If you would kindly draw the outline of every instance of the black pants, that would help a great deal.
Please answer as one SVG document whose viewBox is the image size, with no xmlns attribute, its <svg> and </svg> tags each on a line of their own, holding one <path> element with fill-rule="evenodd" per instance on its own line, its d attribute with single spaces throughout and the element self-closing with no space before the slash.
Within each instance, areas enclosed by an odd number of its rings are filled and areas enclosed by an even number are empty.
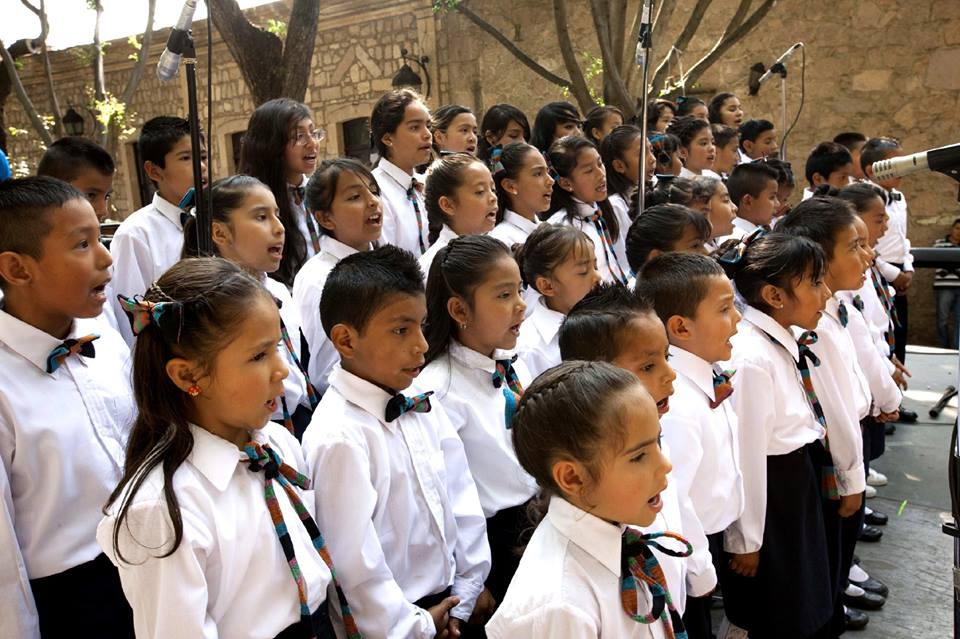
<svg viewBox="0 0 960 639">
<path fill-rule="evenodd" d="M 906 294 L 896 294 L 894 297 L 894 303 L 898 317 L 899 323 L 895 324 L 894 335 L 894 353 L 900 362 L 905 362 L 905 350 L 907 342 L 908 324 L 908 298 Z M 903 264 L 891 264 L 902 270 Z"/>
<path fill-rule="evenodd" d="M 46 639 L 85 637 L 106 637 L 121 639 L 134 639 L 133 616 L 121 587 L 118 571 L 102 552 L 94 559 L 57 574 L 30 580 L 30 584 L 38 613 L 41 636 Z"/>
<path fill-rule="evenodd" d="M 711 610 L 712 594 L 700 597 L 687 596 L 683 620 L 686 631 L 689 639 L 713 639 Z M 723 531 L 707 536 L 708 547 L 719 580 L 721 573 L 720 563 L 723 552 Z"/>
<path fill-rule="evenodd" d="M 532 527 L 527 514 L 528 502 L 517 506 L 501 510 L 487 520 L 487 532 L 492 558 L 491 570 L 485 584 L 497 602 L 501 602 L 518 567 L 526 533 L 530 531 Z"/>
<path fill-rule="evenodd" d="M 311 637 L 318 639 L 335 639 L 336 635 L 329 614 L 328 601 L 323 602 L 311 616 L 310 621 L 311 628 L 305 628 L 303 622 L 298 622 L 290 626 L 277 635 L 275 639 L 308 639 Z"/>
</svg>

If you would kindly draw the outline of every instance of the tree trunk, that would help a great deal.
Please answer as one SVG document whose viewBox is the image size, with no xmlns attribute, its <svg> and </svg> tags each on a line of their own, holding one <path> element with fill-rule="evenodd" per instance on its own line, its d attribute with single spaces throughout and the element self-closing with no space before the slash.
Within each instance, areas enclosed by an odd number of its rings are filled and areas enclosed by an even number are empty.
<svg viewBox="0 0 960 639">
<path fill-rule="evenodd" d="M 581 110 L 584 113 L 594 106 L 595 102 L 591 96 L 582 71 L 576 56 L 567 26 L 568 22 L 566 7 L 566 0 L 553 0 L 554 18 L 560 51 L 566 68 L 571 77 L 571 91 Z"/>
<path fill-rule="evenodd" d="M 591 0 L 591 5 L 595 28 L 600 45 L 603 62 L 605 94 L 609 90 L 609 96 L 605 96 L 605 101 L 612 103 L 620 107 L 628 118 L 634 115 L 635 109 L 619 71 L 618 66 L 619 59 L 613 48 L 611 34 L 612 28 L 608 18 L 607 8 L 602 0 Z M 622 27 L 618 26 L 618 30 L 622 31 Z"/>
<path fill-rule="evenodd" d="M 3 60 L 3 65 L 6 70 L 10 85 L 17 96 L 32 125 L 44 144 L 48 146 L 53 143 L 53 139 L 43 122 L 25 90 L 17 72 L 13 56 L 0 39 L 0 56 Z M 5 149 L 6 137 L 4 128 L 3 144 Z"/>
<path fill-rule="evenodd" d="M 148 0 L 148 13 L 147 22 L 141 43 L 140 52 L 135 65 L 119 99 L 128 109 L 138 86 L 142 79 L 148 59 L 153 37 L 153 31 L 156 0 Z M 103 132 L 100 142 L 113 157 L 118 146 L 119 126 L 116 122 L 111 122 L 109 128 Z"/>
<path fill-rule="evenodd" d="M 282 95 L 302 101 L 305 97 L 310 75 L 312 58 L 316 45 L 316 36 L 320 10 L 319 0 L 294 0 L 283 49 L 283 59 L 281 68 L 287 71 L 282 81 Z"/>
<path fill-rule="evenodd" d="M 58 138 L 64 135 L 62 119 L 62 112 L 53 82 L 52 72 L 46 40 L 49 30 L 49 24 L 45 8 L 45 0 L 40 0 L 40 6 L 36 7 L 27 0 L 21 0 L 21 4 L 37 16 L 41 25 L 41 33 L 38 39 L 42 44 L 40 48 L 44 70 L 47 91 L 54 124 L 54 133 Z"/>
</svg>

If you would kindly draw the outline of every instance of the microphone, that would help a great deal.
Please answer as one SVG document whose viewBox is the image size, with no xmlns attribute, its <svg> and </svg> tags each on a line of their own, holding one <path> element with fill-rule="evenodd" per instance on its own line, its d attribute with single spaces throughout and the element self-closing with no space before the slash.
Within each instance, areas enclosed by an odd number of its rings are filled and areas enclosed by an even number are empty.
<svg viewBox="0 0 960 639">
<path fill-rule="evenodd" d="M 939 172 L 960 180 L 960 143 L 958 143 L 909 155 L 882 160 L 872 164 L 875 179 L 881 181 L 901 177 L 924 170 L 929 170 Z"/>
<path fill-rule="evenodd" d="M 157 67 L 157 75 L 160 81 L 169 81 L 176 77 L 183 54 L 189 45 L 189 41 L 193 17 L 196 7 L 196 0 L 186 0 L 176 25 L 172 28 L 165 48 L 159 60 Z"/>
<path fill-rule="evenodd" d="M 638 39 L 635 56 L 637 65 L 642 68 L 646 66 L 646 51 L 652 47 L 652 33 L 651 10 L 652 0 L 643 0 L 642 12 L 638 32 Z"/>
<path fill-rule="evenodd" d="M 798 42 L 785 51 L 758 80 L 756 84 L 757 89 L 776 74 L 781 71 L 782 71 L 785 63 L 795 52 L 804 46 L 803 42 Z"/>
</svg>

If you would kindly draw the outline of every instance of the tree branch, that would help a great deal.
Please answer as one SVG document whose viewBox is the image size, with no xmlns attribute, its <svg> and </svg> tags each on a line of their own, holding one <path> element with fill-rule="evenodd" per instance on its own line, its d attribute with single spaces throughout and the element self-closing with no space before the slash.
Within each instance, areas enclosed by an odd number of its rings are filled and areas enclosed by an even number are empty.
<svg viewBox="0 0 960 639">
<path fill-rule="evenodd" d="M 697 81 L 724 53 L 756 27 L 775 5 L 778 0 L 765 0 L 762 4 L 745 20 L 734 28 L 729 35 L 725 34 L 711 50 L 691 67 L 685 75 L 685 82 L 691 84 Z M 741 6 L 745 3 L 749 4 L 748 0 L 741 0 Z"/>
<path fill-rule="evenodd" d="M 625 116 L 632 117 L 636 111 L 617 66 L 618 57 L 614 53 L 611 38 L 611 26 L 603 4 L 603 0 L 591 0 L 592 14 L 595 28 L 600 45 L 603 62 L 605 88 L 611 92 L 610 99 L 624 110 Z"/>
<path fill-rule="evenodd" d="M 283 56 L 281 68 L 285 70 L 281 95 L 303 101 L 309 81 L 311 63 L 316 43 L 316 36 L 320 10 L 319 0 L 294 0 L 283 49 Z"/>
<path fill-rule="evenodd" d="M 56 91 L 53 79 L 52 65 L 50 61 L 49 50 L 45 39 L 48 32 L 49 25 L 45 7 L 45 0 L 40 0 L 40 6 L 38 15 L 41 23 L 41 37 L 43 41 L 41 52 L 47 91 L 54 120 L 54 129 L 55 133 L 58 138 L 65 135 L 63 123 L 63 114 Z M 28 4 L 27 0 L 22 0 L 23 4 Z"/>
<path fill-rule="evenodd" d="M 463 15 L 482 30 L 490 35 L 502 45 L 522 63 L 543 78 L 556 85 L 571 90 L 573 85 L 570 81 L 551 72 L 537 62 L 530 56 L 520 49 L 498 29 L 475 13 L 461 1 L 456 7 L 457 11 Z"/>
<path fill-rule="evenodd" d="M 581 110 L 585 112 L 595 105 L 576 57 L 568 30 L 568 24 L 566 8 L 566 0 L 553 0 L 555 24 L 559 46 L 564 63 L 571 78 L 571 90 Z"/>
<path fill-rule="evenodd" d="M 276 62 L 283 57 L 283 44 L 277 36 L 253 25 L 246 18 L 235 0 L 209 0 L 212 10 L 213 22 L 227 45 L 228 49 L 236 61 L 257 106 L 268 100 L 279 96 L 282 90 L 281 70 Z"/>
<path fill-rule="evenodd" d="M 125 86 L 120 99 L 125 105 L 129 105 L 138 86 L 142 79 L 149 56 L 149 52 L 153 37 L 154 20 L 156 0 L 148 0 L 148 13 L 147 22 L 141 43 L 140 52 L 138 56 L 137 62 Z"/>
<path fill-rule="evenodd" d="M 54 142 L 51 136 L 26 92 L 17 72 L 13 57 L 0 39 L 0 57 L 2 57 L 4 66 L 9 76 L 12 87 L 31 123 L 45 145 L 48 146 Z"/>
<path fill-rule="evenodd" d="M 612 49 L 614 57 L 614 63 L 619 63 L 622 59 L 624 55 L 625 43 L 628 39 L 625 32 L 621 26 L 625 26 L 627 10 L 627 0 L 610 0 L 609 4 L 608 19 L 608 23 L 610 26 L 610 33 Z M 624 69 L 626 65 L 619 65 L 617 69 Z"/>
<path fill-rule="evenodd" d="M 684 50 L 691 40 L 697 31 L 707 10 L 711 4 L 713 0 L 697 0 L 696 4 L 690 14 L 686 24 L 674 43 L 674 45 L 677 49 Z M 652 86 L 656 88 L 662 86 L 669 69 L 668 62 L 670 55 L 669 50 L 655 70 Z"/>
</svg>

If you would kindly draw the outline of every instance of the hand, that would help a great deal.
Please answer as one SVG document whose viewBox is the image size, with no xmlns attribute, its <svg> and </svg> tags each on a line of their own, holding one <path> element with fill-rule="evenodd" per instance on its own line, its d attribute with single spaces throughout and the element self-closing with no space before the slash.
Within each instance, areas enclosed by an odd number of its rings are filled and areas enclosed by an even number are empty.
<svg viewBox="0 0 960 639">
<path fill-rule="evenodd" d="M 472 614 L 468 622 L 471 624 L 482 625 L 486 623 L 496 608 L 498 603 L 488 589 L 485 587 L 478 597 Z"/>
<path fill-rule="evenodd" d="M 900 411 L 896 410 L 888 413 L 881 413 L 875 418 L 881 423 L 895 422 L 899 420 L 899 412 Z"/>
<path fill-rule="evenodd" d="M 901 295 L 905 294 L 911 285 L 913 277 L 913 272 L 905 271 L 901 271 L 899 275 L 895 279 L 892 284 L 898 294 Z"/>
<path fill-rule="evenodd" d="M 905 367 L 905 365 L 901 362 L 899 360 L 895 355 L 891 355 L 891 360 L 897 369 L 902 372 L 908 377 L 912 377 L 912 374 L 909 369 Z"/>
<path fill-rule="evenodd" d="M 731 569 L 738 574 L 745 577 L 755 577 L 759 562 L 759 551 L 755 552 L 742 554 L 735 554 L 731 556 L 730 563 Z"/>
<path fill-rule="evenodd" d="M 447 636 L 450 638 L 459 638 L 461 635 L 460 628 L 461 620 L 454 617 L 450 617 L 447 628 Z"/>
<path fill-rule="evenodd" d="M 437 632 L 436 637 L 440 639 L 445 639 L 450 636 L 447 626 L 450 620 L 449 615 L 449 611 L 454 607 L 460 603 L 459 597 L 451 596 L 446 598 L 438 604 L 427 609 L 433 620 Z"/>
<path fill-rule="evenodd" d="M 859 493 L 853 495 L 841 496 L 839 511 L 839 515 L 843 518 L 848 518 L 857 512 L 861 506 L 863 498 L 863 493 Z"/>
</svg>

